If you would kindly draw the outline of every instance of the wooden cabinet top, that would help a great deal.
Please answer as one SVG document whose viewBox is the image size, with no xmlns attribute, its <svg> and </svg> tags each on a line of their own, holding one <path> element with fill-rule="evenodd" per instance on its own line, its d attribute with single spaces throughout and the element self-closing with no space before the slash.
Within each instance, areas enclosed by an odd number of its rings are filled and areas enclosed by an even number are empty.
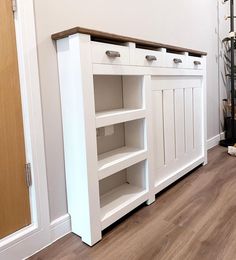
<svg viewBox="0 0 236 260">
<path fill-rule="evenodd" d="M 54 40 L 58 40 L 69 36 L 78 33 L 86 34 L 91 35 L 91 39 L 94 40 L 101 40 L 108 43 L 114 43 L 123 44 L 128 42 L 132 42 L 134 43 L 141 48 L 152 49 L 165 48 L 170 52 L 187 52 L 193 55 L 195 55 L 204 56 L 208 54 L 206 52 L 190 49 L 164 44 L 135 38 L 124 36 L 108 33 L 91 29 L 79 27 L 75 27 L 64 31 L 53 34 L 51 37 Z"/>
</svg>

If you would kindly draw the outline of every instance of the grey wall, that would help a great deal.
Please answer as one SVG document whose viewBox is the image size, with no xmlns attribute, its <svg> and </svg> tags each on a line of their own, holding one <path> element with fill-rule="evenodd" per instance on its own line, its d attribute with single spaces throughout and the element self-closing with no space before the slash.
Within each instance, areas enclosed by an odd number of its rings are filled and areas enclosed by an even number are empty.
<svg viewBox="0 0 236 260">
<path fill-rule="evenodd" d="M 207 114 L 208 118 L 208 138 L 213 137 L 219 133 L 219 107 L 218 84 L 218 67 L 217 60 L 218 50 L 217 33 L 218 29 L 217 16 L 217 0 L 172 0 L 168 1 L 158 0 L 141 1 L 133 0 L 112 0 L 108 1 L 102 0 L 98 1 L 90 0 L 34 0 L 35 4 L 36 24 L 40 73 L 41 89 L 43 108 L 43 115 L 45 138 L 48 182 L 49 186 L 51 221 L 63 215 L 67 212 L 63 154 L 63 142 L 61 122 L 60 104 L 58 78 L 57 63 L 55 46 L 50 38 L 51 34 L 77 25 L 118 34 L 190 48 L 197 49 L 208 52 L 207 61 L 207 92 L 208 110 Z"/>
<path fill-rule="evenodd" d="M 220 112 L 220 116 L 221 126 L 223 126 L 223 120 L 224 122 L 222 110 L 223 112 L 223 104 L 222 99 L 227 97 L 230 90 L 230 80 L 229 78 L 225 76 L 226 72 L 225 60 L 224 55 L 230 56 L 230 53 L 226 53 L 224 43 L 223 45 L 222 41 L 228 34 L 230 30 L 230 20 L 228 19 L 227 21 L 224 19 L 227 14 L 228 16 L 230 12 L 229 9 L 229 4 L 228 2 L 224 5 L 220 4 L 219 13 L 219 73 L 219 82 L 220 88 L 219 86 L 220 104 L 219 108 Z"/>
</svg>

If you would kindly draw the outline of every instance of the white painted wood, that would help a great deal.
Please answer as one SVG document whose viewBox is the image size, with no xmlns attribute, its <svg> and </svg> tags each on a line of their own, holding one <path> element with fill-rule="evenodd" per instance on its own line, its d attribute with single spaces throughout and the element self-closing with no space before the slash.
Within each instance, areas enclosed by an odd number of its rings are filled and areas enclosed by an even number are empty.
<svg viewBox="0 0 236 260">
<path fill-rule="evenodd" d="M 147 191 L 148 191 L 147 182 L 148 179 L 146 177 L 147 164 L 147 160 L 144 160 L 140 162 L 132 165 L 132 166 L 127 168 L 126 170 L 127 176 L 127 183 L 140 187 L 141 187 Z"/>
<path fill-rule="evenodd" d="M 197 88 L 201 86 L 202 82 L 201 77 L 197 76 L 192 76 L 180 75 L 176 76 L 170 75 L 166 75 L 168 76 L 164 76 L 152 77 L 152 90 L 168 90 L 188 88 Z M 156 80 L 157 82 L 157 83 L 155 82 Z"/>
<path fill-rule="evenodd" d="M 117 173 L 107 177 L 99 181 L 99 188 L 100 198 L 101 200 L 101 196 L 122 185 L 125 183 L 127 183 L 127 169 L 125 169 L 118 172 Z"/>
<path fill-rule="evenodd" d="M 163 67 L 164 65 L 164 54 L 160 51 L 147 50 L 134 48 L 131 48 L 130 51 L 130 62 L 132 65 L 143 66 L 141 67 L 146 66 Z M 156 58 L 156 60 L 150 61 L 147 60 L 146 56 L 155 56 Z"/>
<path fill-rule="evenodd" d="M 193 111 L 194 119 L 193 123 L 194 131 L 194 149 L 200 152 L 200 153 L 202 152 L 203 144 L 202 139 L 203 141 L 203 130 L 204 132 L 203 125 L 203 116 L 202 118 L 203 112 L 203 103 L 202 92 L 202 88 L 197 88 L 193 89 Z"/>
<path fill-rule="evenodd" d="M 100 180 L 109 176 L 130 166 L 143 160 L 147 158 L 147 151 L 143 149 L 134 148 L 126 146 L 100 155 L 98 157 L 98 170 L 99 178 Z"/>
<path fill-rule="evenodd" d="M 167 175 L 166 178 L 159 182 L 155 185 L 154 194 L 155 194 L 161 191 L 177 180 L 182 177 L 186 174 L 194 169 L 198 166 L 204 163 L 204 157 L 200 157 L 194 160 L 190 160 L 186 163 L 184 165 L 182 168 L 175 170 L 173 170 L 171 175 Z"/>
<path fill-rule="evenodd" d="M 107 128 L 103 128 L 97 129 L 97 153 L 98 155 L 117 149 L 121 147 L 126 146 L 125 139 L 125 124 L 123 123 L 119 123 L 121 124 L 117 124 L 109 126 L 111 132 L 112 130 L 113 132 L 113 133 L 108 135 L 105 133 L 106 129 Z"/>
<path fill-rule="evenodd" d="M 185 153 L 189 153 L 193 150 L 194 146 L 194 136 L 193 117 L 193 89 L 189 88 L 184 90 L 184 105 L 185 123 Z"/>
<path fill-rule="evenodd" d="M 203 141 L 204 145 L 203 147 L 204 161 L 204 165 L 206 165 L 208 161 L 207 152 L 207 85 L 206 80 L 207 82 L 206 67 L 206 57 L 203 56 L 202 58 L 203 68 L 202 86 L 203 104 L 202 116 L 203 130 Z"/>
<path fill-rule="evenodd" d="M 225 139 L 225 134 L 223 131 L 222 133 L 211 138 L 207 140 L 207 150 L 208 150 L 215 147 L 215 146 L 219 145 L 219 141 Z"/>
<path fill-rule="evenodd" d="M 176 157 L 175 152 L 175 126 L 174 121 L 175 123 L 174 116 L 174 91 L 172 90 L 164 90 L 163 93 L 163 117 L 164 145 L 164 149 L 165 159 L 164 164 L 167 165 L 173 161 Z"/>
<path fill-rule="evenodd" d="M 155 187 L 159 187 L 167 179 L 171 178 L 174 172 L 182 171 L 187 164 L 192 161 L 193 162 L 198 158 L 203 155 L 203 150 L 200 148 L 204 146 L 203 138 L 202 138 L 204 130 L 202 126 L 203 111 L 202 84 L 202 77 L 182 76 L 177 77 L 170 75 L 168 76 L 152 77 L 152 116 L 153 138 L 153 144 L 152 148 L 154 158 L 153 161 L 153 174 L 155 177 Z"/>
<path fill-rule="evenodd" d="M 101 239 L 100 214 L 99 196 L 97 171 L 96 140 L 95 107 L 93 98 L 94 94 L 92 68 L 92 59 L 90 53 L 89 36 L 76 34 L 68 38 L 57 41 L 61 96 L 63 124 L 65 159 L 66 175 L 68 195 L 68 210 L 72 218 L 72 231 L 81 236 L 83 241 L 88 244 L 92 245 Z"/>
<path fill-rule="evenodd" d="M 98 75 L 93 77 L 94 83 L 94 90 L 95 108 L 96 112 L 101 112 L 109 110 L 117 109 L 121 109 L 124 108 L 123 103 L 123 91 L 122 80 L 122 76 L 118 75 L 116 76 L 112 75 Z"/>
<path fill-rule="evenodd" d="M 96 113 L 96 126 L 97 128 L 106 126 L 120 123 L 124 122 L 138 119 L 145 118 L 146 114 L 146 113 L 145 109 L 127 109 L 123 108 L 125 109 L 117 109 L 106 111 Z"/>
<path fill-rule="evenodd" d="M 123 216 L 136 207 L 140 204 L 147 200 L 148 194 L 146 182 L 146 160 L 142 161 L 129 167 L 123 171 L 118 172 L 114 175 L 108 177 L 100 182 L 101 216 L 101 221 L 103 229 L 112 223 L 119 218 Z"/>
<path fill-rule="evenodd" d="M 201 57 L 193 57 L 189 56 L 188 59 L 188 67 L 191 69 L 197 69 L 201 70 L 204 69 L 204 65 Z M 195 64 L 194 62 L 200 62 L 200 64 L 196 65 Z"/>
<path fill-rule="evenodd" d="M 144 96 L 143 94 L 144 101 L 144 105 L 146 108 L 147 114 L 145 123 L 146 129 L 145 138 L 146 136 L 147 156 L 147 160 L 145 165 L 146 169 L 145 180 L 146 187 L 148 191 L 149 197 L 147 203 L 146 201 L 147 205 L 148 205 L 152 204 L 155 200 L 155 196 L 153 193 L 154 185 L 155 181 L 154 170 L 153 171 L 154 165 L 154 156 L 152 150 L 153 152 L 153 130 L 152 111 L 153 107 L 152 106 L 152 98 L 151 81 L 151 77 L 149 74 L 148 76 L 144 76 L 144 86 L 143 84 L 144 90 Z"/>
<path fill-rule="evenodd" d="M 122 77 L 123 91 L 123 106 L 126 108 L 144 108 L 143 103 L 143 77 L 133 76 L 124 76 Z"/>
<path fill-rule="evenodd" d="M 182 54 L 184 55 L 170 53 L 166 53 L 168 54 L 164 56 L 164 61 L 165 67 L 176 68 L 188 68 L 189 64 L 188 63 L 188 57 L 186 57 L 186 55 Z M 183 62 L 179 63 L 175 63 L 174 60 L 174 59 L 179 59 Z"/>
<path fill-rule="evenodd" d="M 121 46 L 117 45 L 103 43 L 97 42 L 91 42 L 92 60 L 93 63 L 110 64 L 121 64 L 125 65 L 126 63 L 128 66 L 130 58 L 129 55 L 129 48 L 125 46 Z M 119 52 L 120 56 L 121 57 L 111 58 L 106 55 L 106 51 L 112 51 Z"/>
<path fill-rule="evenodd" d="M 50 242 L 52 243 L 71 232 L 71 219 L 69 214 L 66 214 L 58 218 L 52 222 L 50 224 L 50 232 L 51 240 Z"/>
<path fill-rule="evenodd" d="M 155 157 L 155 160 L 157 164 L 157 168 L 162 167 L 165 165 L 165 151 L 164 146 L 165 148 L 164 137 L 164 124 L 163 105 L 163 91 L 153 91 L 152 105 L 153 109 L 153 115 L 152 122 L 154 127 L 153 131 L 156 136 L 156 138 L 154 138 L 154 149 L 153 153 Z"/>
<path fill-rule="evenodd" d="M 165 148 L 164 129 L 164 125 L 163 104 L 163 91 L 152 91 L 152 128 L 153 126 L 152 133 L 153 133 L 152 140 L 153 145 L 152 146 L 153 167 L 154 181 L 164 178 L 163 171 L 161 170 L 165 165 Z"/>
<path fill-rule="evenodd" d="M 32 169 L 32 174 L 33 182 L 30 188 L 30 200 L 32 224 L 0 240 L 0 259 L 7 259 L 16 260 L 26 258 L 50 243 L 50 235 L 49 226 L 50 222 L 49 217 L 48 195 L 46 173 L 43 129 L 42 120 L 42 112 L 40 94 L 39 76 L 38 65 L 36 40 L 35 29 L 34 11 L 33 2 L 28 0 L 18 2 L 17 11 L 14 16 L 16 32 L 17 47 L 20 79 L 20 86 L 22 105 L 26 152 L 26 160 L 31 163 Z"/>
<path fill-rule="evenodd" d="M 146 145 L 146 136 L 144 136 L 145 130 L 145 120 L 143 119 L 139 119 L 141 120 L 137 120 L 126 122 L 125 125 L 125 143 L 128 147 L 132 147 L 143 148 L 141 149 L 147 148 Z"/>
<path fill-rule="evenodd" d="M 93 74 L 96 75 L 147 75 L 162 76 L 167 75 L 178 76 L 182 75 L 187 76 L 202 76 L 203 72 L 200 70 L 181 69 L 179 68 L 167 68 L 151 67 L 131 66 L 121 65 L 111 66 L 107 64 L 93 64 Z M 168 55 L 170 54 L 165 54 Z"/>
<path fill-rule="evenodd" d="M 103 112 L 108 110 L 121 109 L 143 109 L 143 77 L 133 76 L 118 76 L 98 75 L 94 77 L 95 106 L 96 112 Z"/>
<path fill-rule="evenodd" d="M 129 212 L 145 201 L 147 200 L 148 196 L 147 192 L 144 188 L 135 186 L 136 185 L 128 184 L 126 183 L 114 189 L 110 192 L 106 194 L 101 197 L 101 215 L 102 229 L 104 229 Z"/>
<path fill-rule="evenodd" d="M 177 54 L 169 53 L 165 50 L 151 51 L 136 48 L 135 44 L 129 43 L 124 46 L 91 41 L 89 36 L 77 34 L 71 37 L 58 41 L 59 68 L 61 89 L 64 137 L 69 211 L 72 217 L 72 230 L 81 236 L 87 244 L 92 245 L 101 238 L 101 231 L 145 201 L 149 205 L 156 199 L 154 195 L 206 160 L 205 139 L 206 128 L 205 113 L 205 58 L 193 57 L 187 53 Z M 108 50 L 120 52 L 121 58 L 111 59 L 104 53 Z M 157 62 L 147 62 L 145 58 L 147 54 L 159 56 Z M 173 58 L 181 58 L 183 62 L 179 66 L 173 62 Z M 195 58 L 203 63 L 193 68 L 192 63 Z M 96 128 L 99 128 L 97 135 L 96 140 Z"/>
<path fill-rule="evenodd" d="M 175 151 L 176 159 L 178 160 L 182 158 L 184 154 L 185 150 L 185 121 L 184 114 L 185 116 L 184 109 L 184 93 L 183 89 L 175 89 L 174 92 L 175 93 L 174 98 L 174 103 L 175 129 Z"/>
</svg>

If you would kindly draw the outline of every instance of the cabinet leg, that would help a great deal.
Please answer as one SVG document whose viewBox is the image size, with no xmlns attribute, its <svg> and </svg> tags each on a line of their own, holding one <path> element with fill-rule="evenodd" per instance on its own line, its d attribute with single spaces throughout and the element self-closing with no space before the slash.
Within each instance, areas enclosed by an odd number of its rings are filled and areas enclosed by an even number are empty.
<svg viewBox="0 0 236 260">
<path fill-rule="evenodd" d="M 155 195 L 151 195 L 147 201 L 146 204 L 149 205 L 150 205 L 155 202 Z"/>
<path fill-rule="evenodd" d="M 81 236 L 82 241 L 86 244 L 90 246 L 94 246 L 97 243 L 102 239 L 102 235 L 101 231 L 97 230 L 94 230 L 92 234 L 92 231 L 90 234 L 89 232 L 85 233 Z"/>
<path fill-rule="evenodd" d="M 203 166 L 207 164 L 208 162 L 207 150 L 206 153 L 204 157 L 204 159 Z"/>
</svg>

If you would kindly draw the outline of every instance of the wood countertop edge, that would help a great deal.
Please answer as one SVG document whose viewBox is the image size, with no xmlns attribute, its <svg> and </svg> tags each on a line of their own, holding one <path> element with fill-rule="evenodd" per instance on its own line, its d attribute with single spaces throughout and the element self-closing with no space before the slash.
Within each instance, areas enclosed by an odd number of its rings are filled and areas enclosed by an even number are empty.
<svg viewBox="0 0 236 260">
<path fill-rule="evenodd" d="M 95 30 L 86 28 L 79 27 L 75 27 L 73 28 L 56 33 L 51 36 L 52 40 L 57 40 L 68 37 L 71 35 L 78 33 L 87 34 L 100 39 L 116 41 L 121 43 L 132 42 L 140 45 L 144 47 L 161 48 L 166 48 L 167 50 L 179 52 L 187 52 L 193 54 L 205 56 L 208 54 L 206 52 L 175 46 L 170 45 L 166 44 L 149 41 L 130 37 L 113 34 Z"/>
</svg>

